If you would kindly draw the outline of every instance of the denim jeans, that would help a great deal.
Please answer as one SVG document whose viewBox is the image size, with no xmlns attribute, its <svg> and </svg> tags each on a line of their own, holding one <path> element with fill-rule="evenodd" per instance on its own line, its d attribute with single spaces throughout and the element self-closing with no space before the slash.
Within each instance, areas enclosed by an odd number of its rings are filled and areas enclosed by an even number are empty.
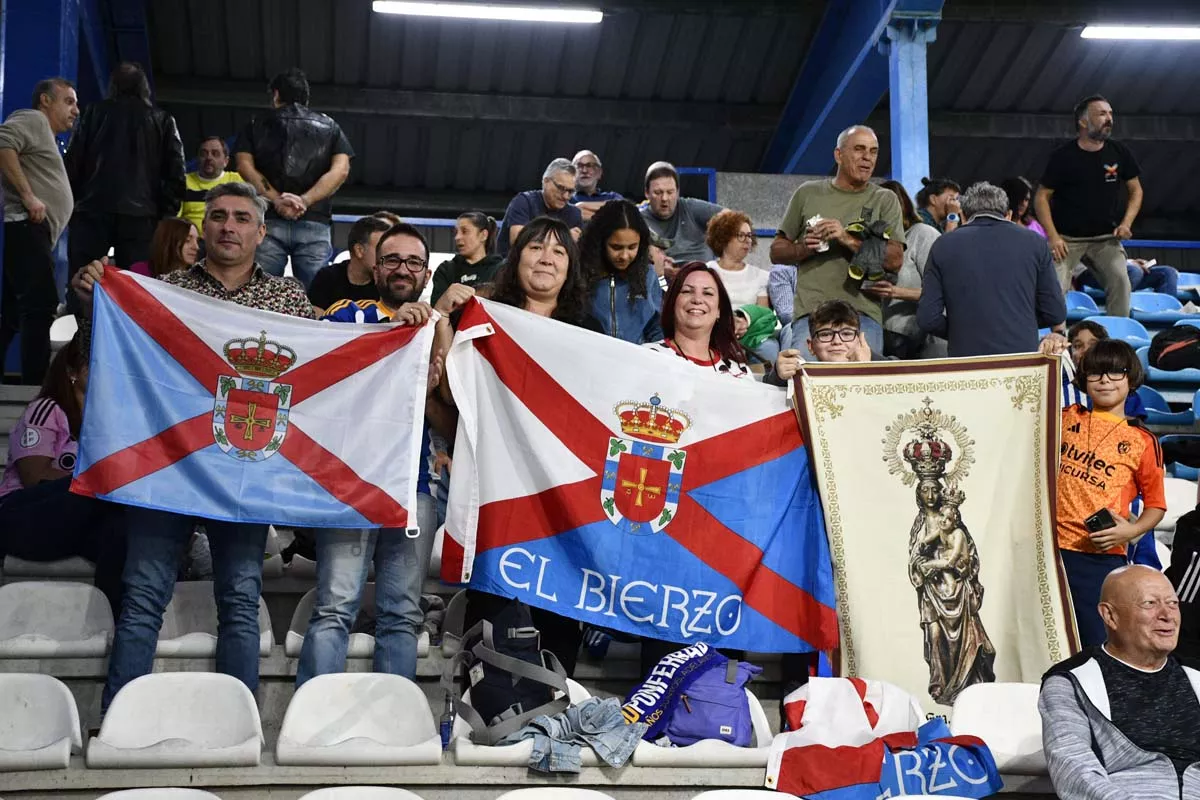
<svg viewBox="0 0 1200 800">
<path fill-rule="evenodd" d="M 1178 270 L 1168 266 L 1155 266 L 1145 270 L 1130 260 L 1126 265 L 1126 270 L 1132 291 L 1136 291 L 1148 289 L 1154 292 L 1175 296 L 1178 288 Z M 1089 270 L 1084 272 L 1081 278 L 1081 285 L 1102 288 L 1099 279 Z"/>
<path fill-rule="evenodd" d="M 196 518 L 158 510 L 131 507 L 126 510 L 127 555 L 123 576 L 125 590 L 121 611 L 115 631 L 106 684 L 102 696 L 102 710 L 106 710 L 115 695 L 126 683 L 151 671 L 164 611 L 173 595 L 177 574 L 191 537 Z M 259 600 L 262 584 L 262 569 L 268 526 L 203 520 L 209 541 L 214 568 L 214 592 L 218 615 L 216 671 L 238 678 L 252 691 L 257 690 L 259 661 Z"/>
<path fill-rule="evenodd" d="M 805 315 L 795 320 L 792 324 L 789 344 L 791 348 L 799 350 L 802 358 L 807 361 L 816 361 L 815 357 L 808 347 L 807 342 L 810 337 L 809 324 L 809 317 Z M 872 352 L 877 355 L 881 355 L 884 351 L 883 332 L 882 326 L 872 318 L 860 312 L 860 329 L 865 334 L 867 342 Z"/>
<path fill-rule="evenodd" d="M 294 277 L 307 289 L 316 273 L 328 263 L 332 250 L 330 224 L 299 220 L 267 219 L 267 235 L 257 249 L 256 260 L 265 271 L 276 276 L 283 276 L 288 256 L 290 255 Z"/>
<path fill-rule="evenodd" d="M 349 635 L 358 613 L 370 562 L 375 561 L 376 630 L 373 671 L 416 679 L 417 643 L 423 622 L 420 599 L 424 579 L 427 573 L 436 529 L 436 503 L 430 495 L 418 493 L 416 515 L 420 533 L 416 538 L 409 538 L 403 529 L 318 529 L 317 534 L 317 597 L 305 636 L 297 672 L 297 687 L 316 675 L 340 672 L 345 669 Z"/>
</svg>

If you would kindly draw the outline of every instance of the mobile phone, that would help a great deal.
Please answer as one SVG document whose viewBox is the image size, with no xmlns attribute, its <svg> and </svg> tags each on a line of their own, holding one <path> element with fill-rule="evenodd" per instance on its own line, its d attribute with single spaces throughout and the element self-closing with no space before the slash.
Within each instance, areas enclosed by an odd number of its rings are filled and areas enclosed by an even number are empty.
<svg viewBox="0 0 1200 800">
<path fill-rule="evenodd" d="M 1102 508 L 1089 517 L 1084 521 L 1085 527 L 1089 532 L 1094 533 L 1115 527 L 1117 524 L 1115 519 L 1108 508 Z"/>
</svg>

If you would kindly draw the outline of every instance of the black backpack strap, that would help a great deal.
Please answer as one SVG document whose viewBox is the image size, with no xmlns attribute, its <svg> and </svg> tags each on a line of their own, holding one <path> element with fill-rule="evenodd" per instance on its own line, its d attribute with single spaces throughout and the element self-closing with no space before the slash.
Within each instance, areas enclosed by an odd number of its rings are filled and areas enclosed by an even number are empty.
<svg viewBox="0 0 1200 800">
<path fill-rule="evenodd" d="M 442 675 L 442 687 L 453 699 L 456 713 L 466 721 L 472 730 L 471 738 L 475 743 L 491 746 L 524 727 L 531 720 L 539 716 L 559 714 L 570 706 L 570 698 L 566 672 L 555 655 L 546 649 L 541 651 L 543 667 L 500 653 L 494 649 L 494 629 L 491 622 L 484 620 L 462 635 L 464 642 L 480 632 L 481 640 L 468 651 L 459 650 L 448 660 Z M 510 674 L 514 684 L 522 678 L 549 686 L 552 690 L 551 700 L 535 708 L 519 713 L 514 713 L 491 725 L 457 693 L 454 680 L 460 665 L 482 663 Z M 507 631 L 510 638 L 539 635 L 535 628 L 514 628 Z M 561 693 L 562 697 L 555 697 L 554 693 Z"/>
<path fill-rule="evenodd" d="M 442 651 L 444 657 L 450 658 L 456 655 L 461 649 L 462 643 L 466 637 L 463 629 L 467 612 L 468 598 L 466 590 L 461 590 L 454 595 L 445 609 L 443 621 Z"/>
<path fill-rule="evenodd" d="M 725 682 L 732 685 L 737 683 L 738 669 L 739 662 L 732 658 L 727 660 L 725 675 Z"/>
</svg>

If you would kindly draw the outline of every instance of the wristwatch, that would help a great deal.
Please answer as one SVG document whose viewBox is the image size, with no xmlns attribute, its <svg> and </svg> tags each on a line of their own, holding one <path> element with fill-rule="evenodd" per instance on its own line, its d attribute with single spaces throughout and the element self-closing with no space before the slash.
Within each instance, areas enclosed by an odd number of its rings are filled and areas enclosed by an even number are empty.
<svg viewBox="0 0 1200 800">
<path fill-rule="evenodd" d="M 957 224 L 961 222 L 961 219 L 959 214 L 952 212 L 946 216 L 946 222 L 951 222 Z"/>
</svg>

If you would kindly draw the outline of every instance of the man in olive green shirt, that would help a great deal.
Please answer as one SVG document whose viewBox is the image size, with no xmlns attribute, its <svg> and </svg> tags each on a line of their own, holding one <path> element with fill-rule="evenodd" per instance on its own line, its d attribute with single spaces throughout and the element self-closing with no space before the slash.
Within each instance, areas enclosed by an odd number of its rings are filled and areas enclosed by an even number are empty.
<svg viewBox="0 0 1200 800">
<path fill-rule="evenodd" d="M 863 240 L 845 229 L 854 222 L 885 220 L 887 242 L 883 268 L 889 272 L 898 272 L 902 264 L 905 238 L 900 204 L 895 194 L 870 182 L 878 157 L 878 139 L 870 128 L 861 125 L 849 128 L 840 134 L 834 156 L 837 166 L 836 177 L 803 183 L 793 194 L 770 249 L 771 263 L 796 265 L 797 273 L 795 307 L 791 335 L 792 346 L 805 350 L 804 344 L 815 331 L 809 331 L 808 315 L 824 301 L 838 299 L 847 301 L 860 312 L 863 332 L 873 352 L 883 352 L 882 308 L 879 301 L 863 291 L 864 281 L 851 278 L 849 274 L 850 262 L 861 248 Z M 811 227 L 806 223 L 817 215 L 822 220 Z M 811 360 L 811 354 L 801 354 Z"/>
</svg>

